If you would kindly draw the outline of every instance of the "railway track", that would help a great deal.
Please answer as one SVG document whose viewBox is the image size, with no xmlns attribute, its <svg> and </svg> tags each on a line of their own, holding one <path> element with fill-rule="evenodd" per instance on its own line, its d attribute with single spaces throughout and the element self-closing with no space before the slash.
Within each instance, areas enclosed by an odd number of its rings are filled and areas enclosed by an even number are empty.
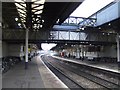
<svg viewBox="0 0 120 90">
<path fill-rule="evenodd" d="M 54 72 L 55 75 L 69 87 L 67 88 L 71 88 L 69 89 L 73 90 L 78 88 L 80 90 L 85 90 L 85 88 L 84 88 L 76 82 L 70 77 L 66 75 L 60 70 L 54 66 L 46 60 L 44 59 L 47 59 L 43 56 L 42 55 L 42 59 L 46 66 L 53 72 Z"/>
<path fill-rule="evenodd" d="M 62 64 L 60 60 L 53 60 L 53 62 L 52 59 L 48 58 L 51 59 L 46 61 L 49 61 L 49 63 L 53 64 L 52 65 L 54 64 L 50 62 L 51 60 L 52 62 L 56 63 L 56 67 L 55 65 L 56 69 L 58 65 L 59 66 L 60 66 L 69 71 L 74 73 L 87 79 L 99 85 L 100 85 L 106 89 L 113 90 L 114 89 L 118 89 L 120 86 L 119 85 L 114 83 L 101 78 L 91 74 L 87 72 L 85 72 L 84 68 L 83 70 L 78 68 L 77 67 L 72 65 L 72 68 L 71 65 L 67 63 L 67 64 L 62 62 Z"/>
<path fill-rule="evenodd" d="M 76 74 L 88 79 L 89 80 L 99 85 L 104 87 L 105 88 L 110 89 L 119 87 L 117 85 L 111 82 L 105 80 L 92 75 L 83 71 L 73 69 L 70 67 L 68 66 L 70 65 L 63 65 L 57 64 L 68 70 Z"/>
</svg>

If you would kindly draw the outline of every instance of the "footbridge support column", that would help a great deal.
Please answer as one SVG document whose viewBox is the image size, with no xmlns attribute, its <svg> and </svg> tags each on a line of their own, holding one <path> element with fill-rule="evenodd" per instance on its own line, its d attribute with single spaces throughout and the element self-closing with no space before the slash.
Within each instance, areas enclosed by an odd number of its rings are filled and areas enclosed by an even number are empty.
<svg viewBox="0 0 120 90">
<path fill-rule="evenodd" d="M 120 35 L 118 33 L 117 36 L 117 40 L 116 38 L 117 44 L 117 59 L 118 65 L 120 68 Z"/>
</svg>

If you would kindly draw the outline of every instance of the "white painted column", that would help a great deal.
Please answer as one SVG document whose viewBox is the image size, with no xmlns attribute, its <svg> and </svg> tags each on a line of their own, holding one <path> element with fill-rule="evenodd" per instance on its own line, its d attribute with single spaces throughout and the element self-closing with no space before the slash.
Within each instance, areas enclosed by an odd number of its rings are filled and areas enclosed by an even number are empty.
<svg viewBox="0 0 120 90">
<path fill-rule="evenodd" d="M 24 52 L 24 47 L 25 46 L 21 45 L 20 50 L 20 56 L 21 60 L 23 60 Z"/>
<path fill-rule="evenodd" d="M 117 61 L 119 64 L 120 66 L 120 35 L 118 33 L 117 35 L 117 39 L 116 37 L 117 45 Z"/>
<path fill-rule="evenodd" d="M 29 68 L 28 67 L 28 38 L 29 34 L 28 36 L 29 31 L 30 30 L 26 29 L 26 33 L 25 46 L 25 69 Z"/>
</svg>

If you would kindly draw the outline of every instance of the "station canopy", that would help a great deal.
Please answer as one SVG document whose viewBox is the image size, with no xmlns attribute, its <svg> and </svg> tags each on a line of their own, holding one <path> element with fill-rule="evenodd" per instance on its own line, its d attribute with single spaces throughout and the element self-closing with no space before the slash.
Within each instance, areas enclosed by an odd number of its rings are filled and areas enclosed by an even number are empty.
<svg viewBox="0 0 120 90">
<path fill-rule="evenodd" d="M 83 2 L 47 2 L 50 0 L 31 0 L 31 2 L 27 2 L 27 0 L 14 0 L 14 2 L 4 2 L 3 0 L 2 5 L 2 12 L 4 27 L 2 28 L 16 29 L 20 29 L 26 27 L 31 29 L 29 30 L 44 30 L 42 31 L 46 30 L 50 30 L 54 25 L 58 19 L 60 20 L 59 23 L 62 23 L 68 16 L 69 18 L 69 15 Z"/>
</svg>

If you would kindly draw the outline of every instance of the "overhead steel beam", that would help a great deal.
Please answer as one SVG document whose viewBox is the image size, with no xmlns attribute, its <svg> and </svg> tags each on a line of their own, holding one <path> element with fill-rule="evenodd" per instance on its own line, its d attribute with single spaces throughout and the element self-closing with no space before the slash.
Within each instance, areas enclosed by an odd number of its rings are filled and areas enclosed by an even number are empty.
<svg viewBox="0 0 120 90">
<path fill-rule="evenodd" d="M 39 40 L 33 39 L 35 40 L 31 39 L 33 40 L 29 39 L 29 43 L 39 44 L 40 43 L 50 43 L 63 44 L 67 44 L 65 43 L 69 44 L 73 44 L 86 45 L 92 44 L 93 45 L 107 45 L 105 46 L 113 45 L 117 45 L 117 43 L 116 42 L 112 42 L 98 41 L 92 41 L 78 40 L 46 40 L 48 39 L 43 40 Z M 14 40 L 12 39 L 6 40 L 8 39 L 4 39 L 2 40 L 8 43 L 25 43 L 25 39 L 20 39 L 22 40 L 18 39 Z"/>
</svg>

